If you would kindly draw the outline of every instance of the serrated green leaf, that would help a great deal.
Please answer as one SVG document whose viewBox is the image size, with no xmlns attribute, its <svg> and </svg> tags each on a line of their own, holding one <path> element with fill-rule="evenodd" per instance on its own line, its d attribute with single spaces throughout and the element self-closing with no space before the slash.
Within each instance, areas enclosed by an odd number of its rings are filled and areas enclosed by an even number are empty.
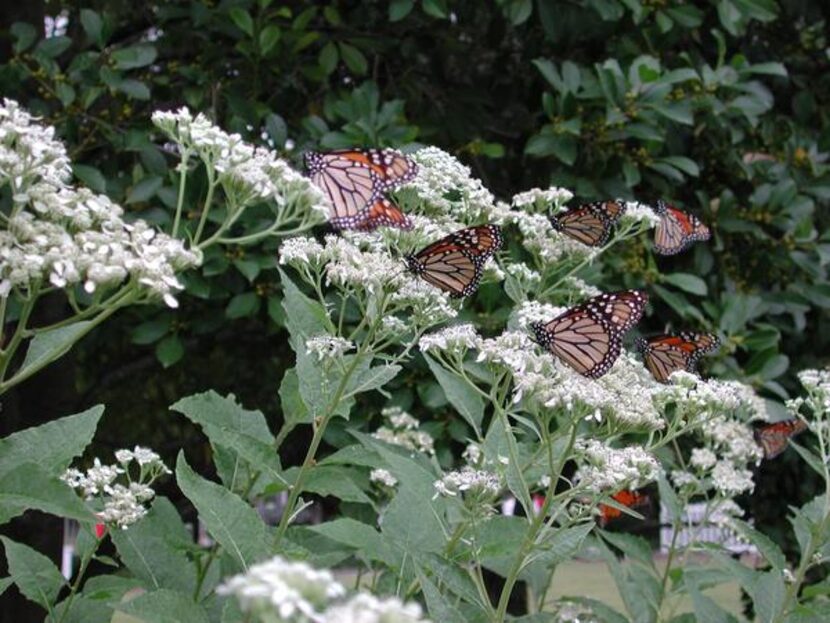
<svg viewBox="0 0 830 623">
<path fill-rule="evenodd" d="M 23 544 L 18 543 L 4 536 L 0 536 L 0 540 L 3 544 L 9 572 L 22 595 L 51 612 L 59 592 L 65 583 L 64 579 L 59 570 L 51 560 L 39 552 Z"/>
</svg>

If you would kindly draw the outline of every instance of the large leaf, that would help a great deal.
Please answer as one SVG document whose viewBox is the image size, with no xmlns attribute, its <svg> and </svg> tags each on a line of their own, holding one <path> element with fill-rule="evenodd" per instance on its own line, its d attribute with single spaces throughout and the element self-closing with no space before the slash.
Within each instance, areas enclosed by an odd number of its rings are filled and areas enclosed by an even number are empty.
<svg viewBox="0 0 830 623">
<path fill-rule="evenodd" d="M 354 550 L 361 556 L 383 563 L 392 568 L 400 567 L 401 561 L 401 554 L 395 550 L 384 536 L 374 528 L 364 523 L 348 518 L 340 518 L 335 520 L 314 526 L 310 526 L 309 530 L 341 543 Z"/>
<path fill-rule="evenodd" d="M 209 618 L 206 611 L 192 600 L 191 596 L 171 590 L 162 589 L 143 594 L 129 601 L 119 603 L 115 606 L 117 610 L 131 616 L 144 623 L 209 623 Z"/>
<path fill-rule="evenodd" d="M 182 452 L 180 453 L 176 464 L 176 475 L 179 486 L 186 497 L 194 504 L 202 521 L 211 535 L 222 547 L 239 569 L 246 569 L 250 565 L 267 556 L 270 550 L 266 527 L 257 512 L 239 497 L 221 486 L 202 478 L 189 467 Z"/>
<path fill-rule="evenodd" d="M 764 557 L 774 568 L 780 572 L 786 567 L 786 560 L 784 555 L 779 546 L 774 543 L 771 539 L 740 519 L 732 519 L 732 526 L 743 536 L 755 546 Z"/>
<path fill-rule="evenodd" d="M 78 414 L 68 416 L 14 433 L 0 440 L 0 475 L 23 464 L 35 461 L 45 470 L 57 475 L 67 468 L 72 459 L 80 455 L 91 441 L 104 409 L 100 404 Z"/>
<path fill-rule="evenodd" d="M 80 321 L 66 326 L 39 333 L 30 341 L 23 363 L 15 375 L 26 377 L 67 353 L 75 343 L 89 331 L 94 326 L 91 321 Z"/>
<path fill-rule="evenodd" d="M 38 464 L 28 462 L 0 475 L 0 525 L 31 508 L 61 517 L 76 519 L 81 522 L 91 522 L 95 519 L 92 513 L 78 496 L 75 491 L 57 477 L 46 471 Z"/>
<path fill-rule="evenodd" d="M 484 413 L 484 402 L 481 396 L 466 382 L 456 375 L 449 372 L 427 354 L 423 352 L 423 356 L 436 379 L 445 393 L 449 402 L 470 425 L 479 437 L 481 433 L 481 424 Z"/>
<path fill-rule="evenodd" d="M 0 536 L 0 540 L 4 546 L 9 573 L 20 591 L 26 598 L 38 604 L 47 610 L 51 610 L 59 592 L 64 585 L 64 579 L 59 570 L 51 560 L 42 554 L 27 546 L 16 542 L 6 537 Z"/>
<path fill-rule="evenodd" d="M 304 294 L 299 289 L 285 272 L 279 270 L 284 293 L 283 306 L 286 313 L 286 327 L 291 335 L 296 350 L 304 346 L 304 338 L 327 333 L 331 323 L 325 310 L 320 303 L 311 299 Z"/>
<path fill-rule="evenodd" d="M 196 582 L 196 568 L 184 553 L 192 543 L 187 529 L 173 506 L 167 498 L 160 497 L 155 500 L 151 509 L 145 517 L 127 530 L 112 530 L 110 536 L 118 551 L 120 559 L 133 575 L 141 581 L 148 590 L 155 590 L 164 588 L 182 591 L 192 595 Z"/>
</svg>

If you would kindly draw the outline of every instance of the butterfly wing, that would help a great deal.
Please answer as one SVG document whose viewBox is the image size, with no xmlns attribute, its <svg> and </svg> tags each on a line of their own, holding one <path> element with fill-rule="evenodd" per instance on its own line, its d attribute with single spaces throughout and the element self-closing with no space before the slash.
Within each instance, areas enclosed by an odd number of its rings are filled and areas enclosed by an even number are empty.
<svg viewBox="0 0 830 623">
<path fill-rule="evenodd" d="M 570 209 L 559 215 L 553 215 L 549 217 L 552 226 L 558 231 L 588 246 L 602 246 L 607 242 L 613 225 L 617 222 L 625 210 L 624 204 L 616 202 L 607 201 L 586 204 Z"/>
<path fill-rule="evenodd" d="M 393 224 L 397 221 L 383 222 L 371 220 L 371 215 L 383 193 L 413 179 L 417 172 L 417 165 L 407 157 L 394 150 L 338 150 L 326 153 L 310 152 L 304 156 L 310 180 L 328 195 L 332 206 L 329 222 L 338 229 L 363 229 L 384 224 Z"/>
<path fill-rule="evenodd" d="M 413 225 L 409 218 L 393 203 L 388 199 L 383 197 L 376 200 L 369 209 L 365 216 L 359 222 L 355 224 L 354 229 L 365 231 L 370 231 L 375 229 L 380 226 L 388 226 L 406 230 L 411 229 Z"/>
<path fill-rule="evenodd" d="M 582 305 L 569 310 L 547 323 L 533 323 L 531 326 L 536 335 L 537 342 L 545 349 L 584 376 L 591 378 L 599 378 L 607 372 L 619 356 L 621 349 L 621 338 L 619 333 L 611 324 L 601 317 L 596 317 Z"/>
<path fill-rule="evenodd" d="M 628 290 L 618 292 L 604 293 L 592 298 L 584 304 L 593 314 L 604 317 L 619 331 L 624 333 L 631 329 L 641 318 L 648 300 L 647 292 L 640 290 Z"/>
<path fill-rule="evenodd" d="M 755 430 L 754 434 L 756 442 L 760 445 L 763 450 L 765 459 L 773 459 L 782 453 L 787 447 L 789 439 L 807 429 L 806 423 L 799 419 L 790 419 L 765 425 Z"/>
<path fill-rule="evenodd" d="M 655 231 L 655 237 L 654 248 L 657 253 L 663 255 L 674 255 L 687 249 L 693 242 L 708 240 L 711 235 L 709 228 L 696 217 L 663 202 L 658 202 L 655 212 L 661 217 Z"/>
<path fill-rule="evenodd" d="M 611 496 L 614 501 L 629 508 L 636 508 L 649 504 L 649 497 L 636 491 L 626 490 L 622 490 Z M 599 504 L 600 516 L 599 522 L 601 527 L 605 527 L 609 522 L 622 516 L 622 511 L 618 508 L 605 504 Z"/>
<path fill-rule="evenodd" d="M 655 336 L 646 340 L 640 339 L 637 343 L 637 348 L 642 354 L 646 366 L 657 381 L 666 384 L 671 374 L 679 369 L 693 372 L 700 357 L 718 347 L 719 343 L 718 337 L 707 333 L 684 333 L 677 335 L 666 334 Z"/>
<path fill-rule="evenodd" d="M 481 280 L 485 263 L 504 244 L 500 227 L 493 225 L 482 225 L 457 231 L 428 246 L 415 255 L 406 257 L 409 269 L 433 285 L 449 293 L 455 298 L 469 295 L 476 291 Z"/>
</svg>

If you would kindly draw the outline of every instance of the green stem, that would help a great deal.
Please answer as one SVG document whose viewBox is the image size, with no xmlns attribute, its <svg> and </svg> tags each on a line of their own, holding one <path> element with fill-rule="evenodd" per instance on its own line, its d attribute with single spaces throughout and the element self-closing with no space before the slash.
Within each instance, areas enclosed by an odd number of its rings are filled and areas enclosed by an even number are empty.
<svg viewBox="0 0 830 623">
<path fill-rule="evenodd" d="M 177 236 L 180 224 L 185 194 L 187 175 L 187 165 L 190 155 L 189 149 L 183 149 L 181 159 L 179 166 L 180 168 L 179 184 L 177 202 L 173 226 L 171 236 L 175 238 Z"/>
<path fill-rule="evenodd" d="M 577 429 L 576 425 L 572 423 L 568 445 L 557 465 L 555 474 L 551 474 L 551 482 L 541 510 L 535 514 L 526 534 L 522 545 L 507 575 L 504 587 L 501 592 L 494 621 L 494 623 L 503 623 L 510 596 L 523 566 L 527 556 L 535 544 L 539 531 L 545 524 L 545 518 L 552 503 L 554 492 L 576 438 Z M 528 511 L 533 513 L 533 508 Z"/>
<path fill-rule="evenodd" d="M 206 224 L 208 215 L 210 210 L 217 182 L 216 182 L 212 166 L 208 165 L 206 168 L 207 170 L 208 182 L 209 185 L 202 212 L 193 241 L 193 245 L 196 246 L 201 238 Z"/>
<path fill-rule="evenodd" d="M 78 573 L 70 589 L 70 593 L 65 601 L 59 618 L 57 619 L 58 623 L 62 623 L 70 611 L 73 600 L 79 589 L 88 566 L 97 550 L 97 544 L 96 547 L 90 549 L 82 558 Z M 50 611 L 50 614 L 54 620 L 54 613 Z M 100 544 L 100 540 L 96 543 Z"/>
<path fill-rule="evenodd" d="M 0 350 L 0 388 L 2 388 L 8 369 L 16 351 L 25 335 L 26 330 L 26 325 L 32 312 L 38 297 L 38 290 L 35 289 L 21 307 L 20 315 L 18 319 L 17 324 L 7 347 Z"/>
</svg>

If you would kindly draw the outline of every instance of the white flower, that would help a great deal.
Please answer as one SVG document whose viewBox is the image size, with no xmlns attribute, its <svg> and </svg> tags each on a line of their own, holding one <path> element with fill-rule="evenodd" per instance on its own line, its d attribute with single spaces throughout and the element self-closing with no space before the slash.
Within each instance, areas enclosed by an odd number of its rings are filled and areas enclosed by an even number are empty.
<svg viewBox="0 0 830 623">
<path fill-rule="evenodd" d="M 440 351 L 447 351 L 462 356 L 469 349 L 474 348 L 478 345 L 480 338 L 475 328 L 472 324 L 467 323 L 463 324 L 450 326 L 436 332 L 422 336 L 419 341 L 419 347 L 423 352 Z"/>
<path fill-rule="evenodd" d="M 531 324 L 538 322 L 546 323 L 562 314 L 567 309 L 564 307 L 554 306 L 550 304 L 537 301 L 525 301 L 520 304 L 518 308 L 514 313 L 516 317 L 519 327 L 524 329 L 529 330 Z"/>
<path fill-rule="evenodd" d="M 733 497 L 742 493 L 751 492 L 754 488 L 754 484 L 751 470 L 737 468 L 732 462 L 722 460 L 717 463 L 712 471 L 712 483 L 715 489 L 722 495 L 726 497 Z"/>
<path fill-rule="evenodd" d="M 398 407 L 390 407 L 382 410 L 382 415 L 391 426 L 381 426 L 373 433 L 374 437 L 391 444 L 400 446 L 412 451 L 422 452 L 430 455 L 434 454 L 434 441 L 431 435 L 423 431 L 418 430 L 420 426 L 420 422 L 409 414 Z"/>
<path fill-rule="evenodd" d="M 216 589 L 218 594 L 235 596 L 244 612 L 270 620 L 299 623 L 309 621 L 320 621 L 326 608 L 332 600 L 342 597 L 346 592 L 344 587 L 336 581 L 328 570 L 317 570 L 303 562 L 293 562 L 277 556 L 270 560 L 250 567 L 246 573 L 237 575 L 227 579 Z"/>
<path fill-rule="evenodd" d="M 382 417 L 389 421 L 392 427 L 397 430 L 413 430 L 419 428 L 421 422 L 399 407 L 387 407 L 381 410 Z"/>
<path fill-rule="evenodd" d="M 723 416 L 716 416 L 703 423 L 701 429 L 704 439 L 714 446 L 715 450 L 723 457 L 731 460 L 735 463 L 747 463 L 760 461 L 763 457 L 763 451 L 755 441 L 751 427 L 738 421 L 729 419 Z"/>
<path fill-rule="evenodd" d="M 371 470 L 369 478 L 371 482 L 375 482 L 388 487 L 392 488 L 397 485 L 398 481 L 388 470 L 378 468 Z"/>
<path fill-rule="evenodd" d="M 501 484 L 498 475 L 487 471 L 474 469 L 468 465 L 461 469 L 447 473 L 441 479 L 434 482 L 434 486 L 437 491 L 436 495 L 441 495 L 447 497 L 455 497 L 461 494 L 468 494 L 474 497 L 494 498 L 501 491 Z"/>
<path fill-rule="evenodd" d="M 717 457 L 714 452 L 707 448 L 694 448 L 691 453 L 690 464 L 694 467 L 700 470 L 709 470 L 717 463 Z"/>
<path fill-rule="evenodd" d="M 279 264 L 286 264 L 297 265 L 306 264 L 316 264 L 321 262 L 324 256 L 324 248 L 315 239 L 308 237 L 294 237 L 283 241 L 279 250 Z"/>
<path fill-rule="evenodd" d="M 345 603 L 334 605 L 325 612 L 319 623 L 429 623 L 428 619 L 423 619 L 421 607 L 415 603 L 405 604 L 395 597 L 380 599 L 366 593 L 358 593 Z"/>
<path fill-rule="evenodd" d="M 98 514 L 102 522 L 124 529 L 137 522 L 146 515 L 147 511 L 143 504 L 150 501 L 154 496 L 154 492 L 149 486 L 139 483 L 130 483 L 129 487 L 117 483 L 108 489 L 109 496 L 104 505 L 103 511 Z"/>
<path fill-rule="evenodd" d="M 347 352 L 354 349 L 354 344 L 347 339 L 337 336 L 322 335 L 308 338 L 305 343 L 307 354 L 311 354 L 317 357 L 318 361 L 332 361 L 341 357 Z"/>
<path fill-rule="evenodd" d="M 628 488 L 639 488 L 656 479 L 659 471 L 659 463 L 640 446 L 630 446 L 622 448 L 614 448 L 594 439 L 579 439 L 574 446 L 580 458 L 575 480 L 583 486 L 592 491 L 617 491 Z"/>
<path fill-rule="evenodd" d="M 660 221 L 660 216 L 656 214 L 652 208 L 645 204 L 633 201 L 624 202 L 625 207 L 625 211 L 622 217 L 623 220 L 644 224 L 649 228 L 655 228 Z"/>
<path fill-rule="evenodd" d="M 534 188 L 514 195 L 511 202 L 514 207 L 521 208 L 529 207 L 544 210 L 549 209 L 552 203 L 554 210 L 558 210 L 573 197 L 573 193 L 568 190 L 557 187 L 551 187 L 547 189 Z"/>
<path fill-rule="evenodd" d="M 470 169 L 448 153 L 436 147 L 425 147 L 412 154 L 411 158 L 419 165 L 418 174 L 411 182 L 402 187 L 399 193 L 405 202 L 409 193 L 414 194 L 420 205 L 420 210 L 431 216 L 462 222 L 475 222 L 488 213 L 494 204 L 494 197 L 483 185 L 481 181 L 472 177 Z"/>
<path fill-rule="evenodd" d="M 679 470 L 671 471 L 670 477 L 676 488 L 680 488 L 691 485 L 694 485 L 698 483 L 698 479 L 692 474 L 688 472 Z"/>
</svg>

